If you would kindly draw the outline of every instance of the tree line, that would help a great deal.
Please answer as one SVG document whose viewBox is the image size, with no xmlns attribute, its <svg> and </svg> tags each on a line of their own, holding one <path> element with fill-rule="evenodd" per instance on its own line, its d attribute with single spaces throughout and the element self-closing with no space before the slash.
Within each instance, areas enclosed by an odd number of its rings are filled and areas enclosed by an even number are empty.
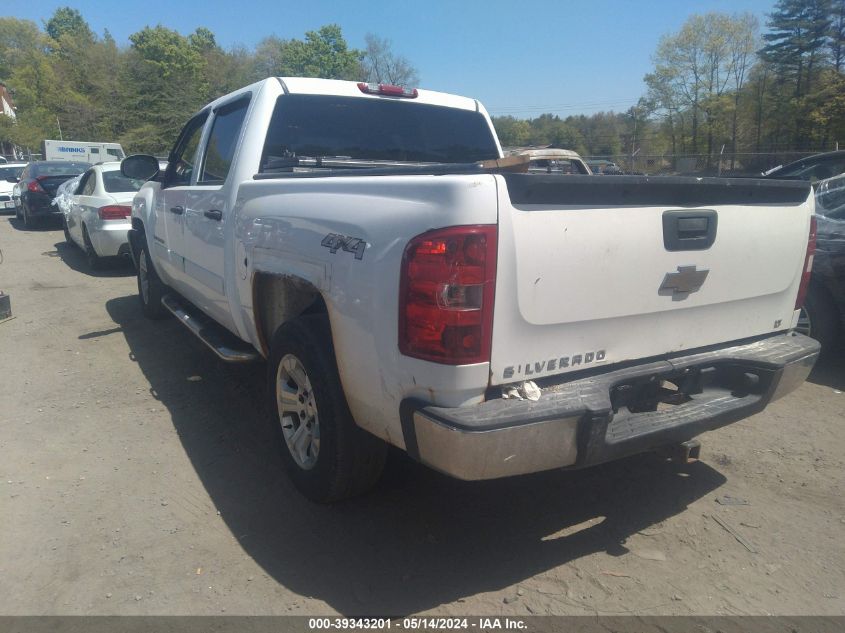
<svg viewBox="0 0 845 633">
<path fill-rule="evenodd" d="M 586 156 L 697 156 L 700 169 L 711 169 L 724 151 L 732 169 L 756 168 L 784 157 L 787 152 L 831 149 L 845 138 L 845 0 L 777 0 L 762 30 L 754 16 L 713 13 L 691 16 L 677 33 L 663 35 L 652 54 L 653 68 L 644 78 L 646 89 L 636 106 L 624 111 L 562 117 L 549 113 L 529 120 L 504 115 L 492 119 L 504 146 L 550 145 L 573 149 Z M 30 21 L 0 17 L 0 78 L 12 92 L 17 108 L 17 122 L 0 115 L 0 140 L 36 151 L 44 137 L 86 140 L 117 140 L 132 152 L 166 153 L 183 122 L 206 102 L 269 75 L 308 76 L 416 85 L 420 80 L 413 63 L 392 51 L 390 41 L 371 33 L 366 36 L 364 49 L 350 48 L 339 25 L 330 24 L 304 34 L 302 39 L 263 38 L 253 50 L 239 45 L 224 51 L 208 28 L 198 28 L 187 36 L 162 26 L 146 27 L 131 35 L 127 46 L 119 46 L 107 31 L 97 36 L 77 10 L 66 7 L 57 10 L 41 27 Z"/>
<path fill-rule="evenodd" d="M 57 9 L 41 28 L 33 22 L 9 17 L 0 18 L 0 78 L 13 95 L 17 116 L 15 120 L 0 115 L 0 143 L 10 143 L 37 153 L 43 139 L 52 139 L 118 141 L 130 151 L 165 155 L 187 118 L 212 99 L 269 76 L 306 76 L 412 85 L 418 81 L 418 72 L 406 58 L 393 52 L 390 41 L 375 34 L 367 34 L 364 49 L 350 48 L 339 25 L 330 24 L 306 33 L 302 39 L 263 38 L 253 50 L 238 46 L 224 51 L 208 28 L 200 28 L 186 36 L 163 26 L 146 27 L 129 36 L 129 46 L 119 46 L 107 30 L 99 37 L 76 9 L 65 7 Z"/>
<path fill-rule="evenodd" d="M 757 19 L 750 14 L 732 15 L 713 13 L 691 16 L 678 32 L 662 36 L 652 57 L 653 70 L 644 77 L 647 90 L 637 104 L 624 113 L 603 112 L 588 116 L 560 117 L 550 114 L 527 120 L 510 117 L 493 117 L 503 145 L 551 145 L 573 149 L 588 156 L 691 155 L 700 157 L 698 168 L 713 169 L 723 151 L 728 157 L 724 166 L 735 169 L 765 166 L 790 152 L 833 149 L 837 142 L 845 143 L 845 0 L 777 0 L 761 34 Z"/>
</svg>

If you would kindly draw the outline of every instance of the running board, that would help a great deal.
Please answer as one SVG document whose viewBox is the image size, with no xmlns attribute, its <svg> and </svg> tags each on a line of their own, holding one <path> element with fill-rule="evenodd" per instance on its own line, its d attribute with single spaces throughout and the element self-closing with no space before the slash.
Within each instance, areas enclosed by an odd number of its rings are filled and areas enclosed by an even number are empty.
<svg viewBox="0 0 845 633">
<path fill-rule="evenodd" d="M 161 303 L 168 310 L 219 357 L 226 362 L 244 363 L 259 360 L 259 354 L 247 343 L 239 339 L 227 330 L 216 323 L 204 314 L 192 306 L 188 306 L 173 295 L 168 294 L 162 297 Z"/>
</svg>

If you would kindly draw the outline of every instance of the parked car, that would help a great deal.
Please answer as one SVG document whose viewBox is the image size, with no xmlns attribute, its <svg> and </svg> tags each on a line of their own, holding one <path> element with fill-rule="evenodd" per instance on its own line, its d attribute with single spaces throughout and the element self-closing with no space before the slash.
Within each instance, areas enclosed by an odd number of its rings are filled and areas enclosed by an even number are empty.
<svg viewBox="0 0 845 633">
<path fill-rule="evenodd" d="M 31 229 L 39 221 L 45 218 L 61 218 L 61 212 L 51 203 L 59 186 L 64 182 L 83 172 L 91 166 L 87 163 L 64 161 L 36 161 L 28 164 L 24 169 L 19 183 L 20 197 L 16 210 L 16 217 L 23 220 L 26 227 Z"/>
<path fill-rule="evenodd" d="M 816 190 L 817 234 L 815 255 L 807 297 L 796 329 L 820 341 L 823 352 L 831 353 L 836 351 L 841 340 L 845 310 L 845 174 L 818 183 Z"/>
<path fill-rule="evenodd" d="M 622 175 L 623 171 L 617 164 L 611 161 L 602 159 L 595 159 L 586 161 L 593 174 L 600 175 Z"/>
<path fill-rule="evenodd" d="M 763 178 L 780 179 L 800 179 L 815 182 L 827 179 L 845 173 L 845 150 L 841 150 L 812 155 L 787 164 L 778 166 L 763 173 Z"/>
<path fill-rule="evenodd" d="M 63 228 L 67 242 L 82 247 L 91 268 L 97 268 L 105 257 L 129 255 L 127 232 L 131 227 L 130 215 L 132 199 L 145 180 L 125 177 L 120 171 L 120 163 L 113 162 L 93 166 L 78 178 L 78 182 L 69 195 L 57 196 L 57 203 L 63 211 Z"/>
<path fill-rule="evenodd" d="M 13 196 L 13 191 L 14 187 L 18 182 L 22 172 L 27 163 L 4 163 L 0 165 L 0 212 L 9 212 L 14 211 L 16 205 Z"/>
<path fill-rule="evenodd" d="M 163 174 L 154 156 L 133 155 L 121 163 L 124 175 L 150 179 L 134 197 L 129 238 L 136 265 L 140 307 L 150 319 L 172 314 L 222 359 L 239 363 L 265 357 L 273 433 L 293 483 L 308 498 L 326 502 L 363 492 L 377 481 L 390 443 L 439 471 L 464 479 L 489 479 L 557 468 L 581 468 L 668 446 L 688 456 L 691 438 L 753 414 L 802 384 L 818 355 L 818 342 L 793 332 L 812 260 L 813 193 L 809 183 L 707 178 L 589 178 L 508 172 L 489 116 L 475 99 L 394 86 L 305 78 L 270 78 L 219 98 L 192 117 L 180 133 Z"/>
<path fill-rule="evenodd" d="M 530 160 L 527 173 L 541 173 L 567 175 L 592 175 L 590 168 L 579 154 L 571 150 L 561 149 L 533 149 L 516 152 L 517 156 L 528 156 Z"/>
</svg>

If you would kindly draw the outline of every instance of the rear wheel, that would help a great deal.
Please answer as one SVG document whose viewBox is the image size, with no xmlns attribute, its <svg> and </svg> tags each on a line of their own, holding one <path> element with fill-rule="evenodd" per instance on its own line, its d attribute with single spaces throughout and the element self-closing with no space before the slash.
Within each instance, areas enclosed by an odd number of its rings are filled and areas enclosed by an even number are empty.
<svg viewBox="0 0 845 633">
<path fill-rule="evenodd" d="M 840 326 L 840 315 L 833 301 L 826 291 L 815 285 L 811 285 L 809 289 L 796 326 L 796 331 L 816 339 L 820 344 L 823 355 L 832 352 L 839 342 Z"/>
<path fill-rule="evenodd" d="M 96 252 L 92 243 L 86 227 L 83 224 L 82 229 L 82 234 L 85 254 L 88 265 L 92 270 L 96 270 L 102 267 L 103 260 Z M 70 233 L 65 233 L 68 238 Z"/>
<path fill-rule="evenodd" d="M 274 335 L 268 367 L 268 390 L 273 413 L 272 420 L 282 458 L 289 476 L 297 489 L 310 500 L 322 503 L 332 502 L 364 493 L 375 485 L 383 471 L 388 445 L 355 424 L 345 399 L 336 366 L 328 318 L 324 315 L 310 315 L 296 319 L 281 326 Z"/>
<path fill-rule="evenodd" d="M 62 225 L 64 236 L 66 241 L 69 245 L 73 246 L 73 242 L 70 234 L 66 216 L 63 216 L 62 221 Z"/>
<path fill-rule="evenodd" d="M 23 218 L 24 224 L 26 229 L 31 229 L 35 228 L 36 224 L 36 218 L 32 217 L 27 208 L 27 204 L 22 204 L 23 208 Z"/>
</svg>

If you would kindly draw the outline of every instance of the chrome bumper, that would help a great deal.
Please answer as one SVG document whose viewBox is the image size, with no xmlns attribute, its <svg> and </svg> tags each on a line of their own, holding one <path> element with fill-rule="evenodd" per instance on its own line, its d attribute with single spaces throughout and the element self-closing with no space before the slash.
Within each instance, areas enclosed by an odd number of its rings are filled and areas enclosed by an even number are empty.
<svg viewBox="0 0 845 633">
<path fill-rule="evenodd" d="M 748 343 L 669 358 L 559 383 L 543 383 L 539 402 L 495 399 L 470 407 L 440 408 L 415 400 L 404 400 L 400 411 L 407 453 L 431 467 L 462 480 L 491 479 L 564 467 L 581 468 L 689 440 L 703 432 L 723 426 L 760 412 L 768 403 L 791 392 L 805 380 L 819 355 L 819 344 L 812 339 L 791 332 Z M 620 394 L 630 390 L 654 388 L 664 380 L 674 381 L 687 395 L 688 401 L 653 411 L 631 412 L 627 406 L 620 406 Z"/>
</svg>

